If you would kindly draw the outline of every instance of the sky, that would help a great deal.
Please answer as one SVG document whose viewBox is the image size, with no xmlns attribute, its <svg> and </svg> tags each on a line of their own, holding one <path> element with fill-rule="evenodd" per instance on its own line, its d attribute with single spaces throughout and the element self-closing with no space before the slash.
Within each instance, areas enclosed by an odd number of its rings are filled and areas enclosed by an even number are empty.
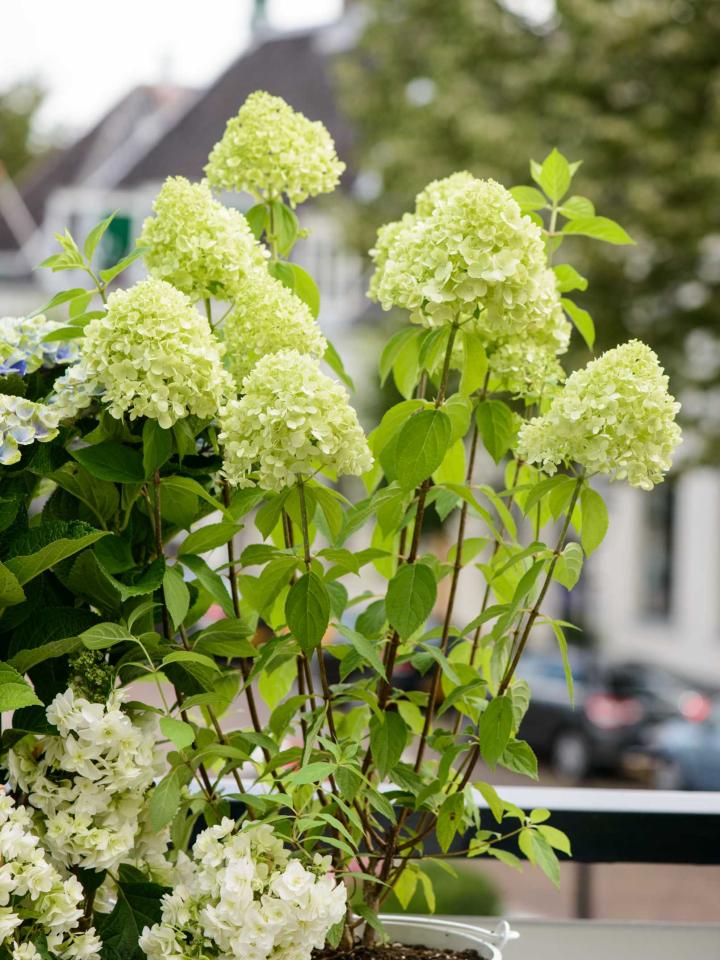
<svg viewBox="0 0 720 960">
<path fill-rule="evenodd" d="M 47 133 L 60 129 L 66 136 L 86 129 L 135 84 L 169 82 L 198 87 L 208 84 L 244 47 L 249 41 L 252 0 L 123 0 L 120 4 L 102 0 L 3 0 L 0 33 L 0 90 L 18 81 L 35 79 L 43 83 L 49 93 L 38 117 L 38 130 Z M 338 17 L 343 0 L 267 0 L 267 13 L 272 26 L 290 29 L 326 22 Z"/>
</svg>

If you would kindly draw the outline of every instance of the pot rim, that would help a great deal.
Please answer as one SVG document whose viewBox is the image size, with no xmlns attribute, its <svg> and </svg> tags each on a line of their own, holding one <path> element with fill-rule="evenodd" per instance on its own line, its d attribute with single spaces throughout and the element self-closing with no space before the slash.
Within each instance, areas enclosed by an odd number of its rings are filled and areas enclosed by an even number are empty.
<svg viewBox="0 0 720 960">
<path fill-rule="evenodd" d="M 416 930 L 423 927 L 441 931 L 453 932 L 461 934 L 470 940 L 482 945 L 491 950 L 493 960 L 501 960 L 501 951 L 508 942 L 519 937 L 517 932 L 511 930 L 510 926 L 506 920 L 499 921 L 495 928 L 491 930 L 473 923 L 424 915 L 404 914 L 381 914 L 379 918 L 381 922 Z"/>
</svg>

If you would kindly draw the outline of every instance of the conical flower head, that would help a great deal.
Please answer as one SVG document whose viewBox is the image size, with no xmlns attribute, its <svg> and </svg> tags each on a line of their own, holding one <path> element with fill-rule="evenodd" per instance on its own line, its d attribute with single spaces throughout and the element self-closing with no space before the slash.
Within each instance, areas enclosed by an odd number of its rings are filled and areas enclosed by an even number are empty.
<svg viewBox="0 0 720 960">
<path fill-rule="evenodd" d="M 483 338 L 492 370 L 500 379 L 504 388 L 517 392 L 539 392 L 538 373 L 545 368 L 557 372 L 556 357 L 567 350 L 571 328 L 563 312 L 554 274 L 548 266 L 541 229 L 522 213 L 509 191 L 493 180 L 480 180 L 463 171 L 430 184 L 416 199 L 416 211 L 380 229 L 377 242 L 371 253 L 376 267 L 370 286 L 370 296 L 387 309 L 395 306 L 409 310 L 411 320 L 429 327 L 470 322 Z M 521 353 L 514 351 L 512 375 L 508 378 L 508 353 L 519 342 L 531 342 L 533 359 L 526 368 L 516 365 Z M 497 350 L 497 370 L 492 357 Z"/>
<path fill-rule="evenodd" d="M 241 399 L 230 402 L 222 414 L 220 439 L 224 446 L 224 474 L 233 485 L 249 486 L 254 478 L 263 489 L 279 491 L 322 468 L 329 468 L 339 475 L 348 474 L 361 475 L 372 466 L 372 458 L 363 432 L 343 386 L 322 373 L 312 357 L 290 350 L 263 357 L 243 381 Z"/>
<path fill-rule="evenodd" d="M 191 414 L 203 418 L 214 417 L 224 397 L 233 391 L 232 379 L 222 366 L 222 349 L 211 330 L 207 319 L 200 314 L 185 295 L 165 281 L 149 278 L 126 290 L 117 291 L 109 297 L 106 317 L 92 320 L 87 326 L 83 346 L 82 363 L 86 376 L 99 382 L 104 389 L 104 399 L 112 416 L 121 419 L 125 413 L 132 419 L 142 416 L 157 419 L 161 427 L 170 427 L 179 419 Z"/>
<path fill-rule="evenodd" d="M 249 272 L 263 266 L 267 253 L 255 238 L 244 216 L 236 210 L 224 206 L 214 199 L 207 184 L 193 183 L 182 177 L 171 177 L 166 180 L 153 205 L 154 216 L 146 219 L 139 241 L 139 245 L 149 247 L 144 258 L 152 276 L 168 281 L 194 301 L 207 298 L 232 299 L 237 285 Z"/>
<path fill-rule="evenodd" d="M 681 439 L 681 432 L 675 418 L 680 406 L 668 392 L 668 380 L 654 352 L 642 342 L 634 340 L 608 351 L 571 375 L 544 415 L 528 422 L 521 429 L 516 450 L 517 455 L 528 462 L 538 464 L 551 474 L 562 463 L 578 463 L 589 475 L 602 474 L 612 479 L 627 479 L 631 485 L 647 489 L 662 481 L 671 464 L 674 451 Z"/>
<path fill-rule="evenodd" d="M 205 172 L 209 182 L 215 188 L 249 193 L 262 198 L 278 198 L 284 195 L 293 206 L 312 196 L 333 191 L 345 166 L 337 157 L 333 140 L 323 124 L 311 121 L 291 108 L 282 98 L 258 90 L 248 97 L 236 117 L 229 120 L 223 137 L 212 149 Z"/>
<path fill-rule="evenodd" d="M 263 269 L 251 272 L 237 289 L 234 307 L 223 323 L 223 332 L 226 349 L 226 364 L 239 385 L 258 360 L 265 355 L 291 349 L 319 358 L 324 354 L 327 344 L 307 305 L 287 287 Z"/>
</svg>

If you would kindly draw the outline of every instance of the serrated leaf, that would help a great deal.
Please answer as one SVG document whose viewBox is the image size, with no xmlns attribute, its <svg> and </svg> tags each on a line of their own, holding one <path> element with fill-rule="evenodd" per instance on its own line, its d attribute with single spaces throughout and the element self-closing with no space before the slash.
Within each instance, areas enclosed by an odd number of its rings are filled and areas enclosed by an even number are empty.
<svg viewBox="0 0 720 960">
<path fill-rule="evenodd" d="M 170 740 L 180 751 L 192 746 L 195 740 L 195 733 L 193 728 L 190 724 L 172 717 L 162 717 L 159 721 L 159 726 L 162 734 Z"/>
<path fill-rule="evenodd" d="M 302 301 L 306 303 L 315 319 L 318 317 L 320 310 L 320 292 L 314 280 L 309 273 L 296 263 L 289 263 L 293 276 L 293 291 Z"/>
<path fill-rule="evenodd" d="M 60 521 L 41 524 L 31 529 L 28 534 L 12 544 L 15 555 L 6 561 L 6 565 L 16 578 L 19 584 L 23 585 L 46 570 L 91 545 L 105 535 L 105 531 L 98 531 L 79 521 L 64 522 Z M 27 554 L 22 552 L 34 543 L 42 543 L 43 539 L 48 542 L 35 551 Z M 55 534 L 59 534 L 56 539 L 52 539 Z"/>
<path fill-rule="evenodd" d="M 10 664 L 0 662 L 0 712 L 12 711 L 20 708 L 42 704 L 30 685 L 25 680 Z"/>
<path fill-rule="evenodd" d="M 126 269 L 145 254 L 149 248 L 147 247 L 137 247 L 136 249 L 116 263 L 114 266 L 100 271 L 100 277 L 105 284 L 108 284 Z"/>
<path fill-rule="evenodd" d="M 564 263 L 555 265 L 553 268 L 556 278 L 558 291 L 562 293 L 578 290 L 583 291 L 587 289 L 588 283 L 587 279 L 580 274 L 576 269 L 569 264 Z"/>
<path fill-rule="evenodd" d="M 481 794 L 483 798 L 488 805 L 493 816 L 498 823 L 502 822 L 504 807 L 503 802 L 492 785 L 485 782 L 475 782 L 473 785 Z"/>
<path fill-rule="evenodd" d="M 386 614 L 391 625 L 397 632 L 401 639 L 406 639 L 424 624 L 432 611 L 437 595 L 437 584 L 432 570 L 425 563 L 415 563 L 401 565 L 388 585 L 386 600 Z"/>
<path fill-rule="evenodd" d="M 584 556 L 583 551 L 579 544 L 572 542 L 567 544 L 558 558 L 553 574 L 553 578 L 568 590 L 572 590 L 578 582 L 582 569 Z"/>
<path fill-rule="evenodd" d="M 552 847 L 570 856 L 571 856 L 571 844 L 569 839 L 564 832 L 548 824 L 544 824 L 538 828 L 538 831 Z"/>
<path fill-rule="evenodd" d="M 96 625 L 82 632 L 79 637 L 85 647 L 92 650 L 99 650 L 109 648 L 120 642 L 131 642 L 135 639 L 128 629 L 119 624 L 109 622 Z"/>
<path fill-rule="evenodd" d="M 150 823 L 153 830 L 158 832 L 164 829 L 172 820 L 176 814 L 181 802 L 181 786 L 177 771 L 171 770 L 153 789 L 150 793 L 149 810 Z"/>
<path fill-rule="evenodd" d="M 437 840 L 443 853 L 447 853 L 455 836 L 463 825 L 464 805 L 464 797 L 462 793 L 455 793 L 446 797 L 439 810 L 436 831 Z"/>
<path fill-rule="evenodd" d="M 593 320 L 588 311 L 581 308 L 570 299 L 563 297 L 561 301 L 562 306 L 570 317 L 574 325 L 583 338 L 589 349 L 592 349 L 595 341 L 595 329 Z"/>
<path fill-rule="evenodd" d="M 385 669 L 379 654 L 379 646 L 374 642 L 366 637 L 361 633 L 339 622 L 336 627 L 340 634 L 348 640 L 359 656 L 375 670 L 380 676 L 385 677 Z"/>
<path fill-rule="evenodd" d="M 328 762 L 319 761 L 304 765 L 288 777 L 288 781 L 298 786 L 306 784 L 316 784 L 322 782 L 332 775 L 337 767 L 337 764 Z"/>
<path fill-rule="evenodd" d="M 476 420 L 483 443 L 488 452 L 495 462 L 499 463 L 511 447 L 515 437 L 516 427 L 515 418 L 509 407 L 501 401 L 493 400 L 487 400 L 479 403 L 476 412 Z"/>
<path fill-rule="evenodd" d="M 85 240 L 83 249 L 88 262 L 91 261 L 97 247 L 109 226 L 116 216 L 116 212 L 113 212 L 99 223 L 90 231 Z"/>
<path fill-rule="evenodd" d="M 492 699 L 481 717 L 479 743 L 482 756 L 487 765 L 493 769 L 506 748 L 512 731 L 513 717 L 512 702 L 508 696 L 504 695 Z"/>
<path fill-rule="evenodd" d="M 163 466 L 172 455 L 174 447 L 173 430 L 162 428 L 155 419 L 147 419 L 143 426 L 143 467 L 146 479 L 151 477 L 155 470 Z"/>
<path fill-rule="evenodd" d="M 396 473 L 399 484 L 405 490 L 414 490 L 440 466 L 448 448 L 452 432 L 451 422 L 448 416 L 440 410 L 433 409 L 421 411 L 412 416 L 400 430 L 395 449 Z"/>
<path fill-rule="evenodd" d="M 309 653 L 320 644 L 329 624 L 330 608 L 330 599 L 324 582 L 314 572 L 308 572 L 292 585 L 288 594 L 285 605 L 286 624 L 305 652 Z"/>
<path fill-rule="evenodd" d="M 5 565 L 0 562 L 0 607 L 8 607 L 22 603 L 25 599 L 25 594 L 15 574 Z"/>
<path fill-rule="evenodd" d="M 568 190 L 572 177 L 572 171 L 567 160 L 555 147 L 542 163 L 538 179 L 540 185 L 550 199 L 555 203 L 559 203 Z"/>
<path fill-rule="evenodd" d="M 498 760 L 500 765 L 515 772 L 529 777 L 538 780 L 538 765 L 536 756 L 528 744 L 522 740 L 511 740 Z"/>
<path fill-rule="evenodd" d="M 574 195 L 565 200 L 559 210 L 560 214 L 569 219 L 576 219 L 582 217 L 595 217 L 595 209 L 592 201 L 585 197 Z"/>
<path fill-rule="evenodd" d="M 586 555 L 590 555 L 602 543 L 607 532 L 609 522 L 607 510 L 602 496 L 586 484 L 581 491 L 580 500 L 582 519 L 581 542 Z"/>
<path fill-rule="evenodd" d="M 548 205 L 546 197 L 538 190 L 530 186 L 520 185 L 511 188 L 510 192 L 523 211 L 535 211 L 545 209 Z"/>
<path fill-rule="evenodd" d="M 165 602 L 174 628 L 177 630 L 187 615 L 190 605 L 190 594 L 180 569 L 176 566 L 170 566 L 165 569 L 162 583 Z"/>
<path fill-rule="evenodd" d="M 323 359 L 349 390 L 354 390 L 354 384 L 352 379 L 347 372 L 344 366 L 342 359 L 333 344 L 329 340 L 325 340 L 327 344 Z"/>
<path fill-rule="evenodd" d="M 399 761 L 407 743 L 408 730 L 404 721 L 398 713 L 392 712 L 385 712 L 380 717 L 373 715 L 370 724 L 370 746 L 374 763 L 381 777 L 385 777 Z"/>
<path fill-rule="evenodd" d="M 188 554 L 199 555 L 226 545 L 243 526 L 225 521 L 203 526 L 192 532 L 185 538 L 178 551 L 178 556 L 182 557 Z"/>
<path fill-rule="evenodd" d="M 621 226 L 609 218 L 597 216 L 579 217 L 565 223 L 561 232 L 566 235 L 582 235 L 616 245 L 634 244 L 635 242 Z"/>
<path fill-rule="evenodd" d="M 115 441 L 108 440 L 95 445 L 69 451 L 72 456 L 93 476 L 103 480 L 122 483 L 141 483 L 145 478 L 145 474 L 142 457 L 139 452 Z"/>
</svg>

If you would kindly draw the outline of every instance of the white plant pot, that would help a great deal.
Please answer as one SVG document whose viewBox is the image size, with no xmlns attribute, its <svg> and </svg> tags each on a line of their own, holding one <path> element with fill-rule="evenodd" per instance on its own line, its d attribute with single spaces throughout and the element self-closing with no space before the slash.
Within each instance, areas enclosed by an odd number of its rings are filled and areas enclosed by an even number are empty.
<svg viewBox="0 0 720 960">
<path fill-rule="evenodd" d="M 380 917 L 384 928 L 391 940 L 410 946 L 419 945 L 435 948 L 457 951 L 475 949 L 483 960 L 502 960 L 502 948 L 511 940 L 519 935 L 512 931 L 506 921 L 501 921 L 493 931 L 488 930 L 468 923 L 423 916 L 385 914 Z"/>
</svg>

